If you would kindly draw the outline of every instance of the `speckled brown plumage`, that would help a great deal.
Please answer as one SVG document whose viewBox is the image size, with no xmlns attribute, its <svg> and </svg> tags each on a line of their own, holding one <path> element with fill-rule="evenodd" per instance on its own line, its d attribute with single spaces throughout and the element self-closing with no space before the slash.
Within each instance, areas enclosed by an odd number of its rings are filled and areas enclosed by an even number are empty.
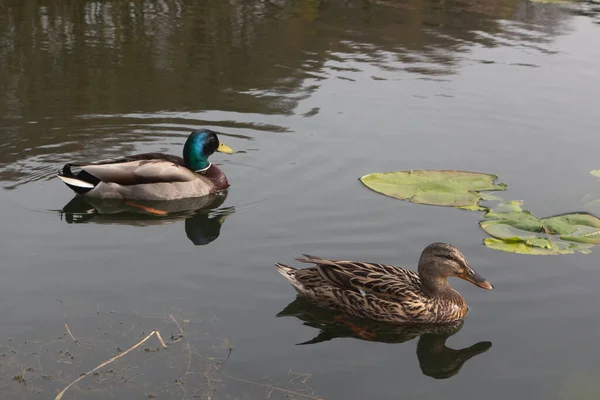
<svg viewBox="0 0 600 400">
<path fill-rule="evenodd" d="M 317 304 L 362 318 L 394 323 L 445 323 L 459 320 L 467 316 L 468 308 L 462 296 L 448 285 L 447 278 L 451 276 L 460 277 L 486 289 L 491 289 L 492 285 L 474 272 L 470 267 L 458 249 L 453 246 L 441 243 L 434 243 L 424 250 L 419 263 L 419 274 L 410 270 L 390 265 L 365 262 L 329 260 L 307 255 L 297 261 L 316 264 L 312 268 L 296 269 L 280 263 L 276 264 L 278 270 L 295 288 L 298 292 Z"/>
</svg>

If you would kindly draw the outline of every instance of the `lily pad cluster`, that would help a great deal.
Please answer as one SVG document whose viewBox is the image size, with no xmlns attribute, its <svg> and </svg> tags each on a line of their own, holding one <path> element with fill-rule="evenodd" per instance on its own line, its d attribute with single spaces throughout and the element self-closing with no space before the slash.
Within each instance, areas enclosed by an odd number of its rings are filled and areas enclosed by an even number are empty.
<svg viewBox="0 0 600 400">
<path fill-rule="evenodd" d="M 503 183 L 496 183 L 497 175 L 473 172 L 450 170 L 416 170 L 369 174 L 360 178 L 361 182 L 372 190 L 387 196 L 420 204 L 454 207 L 467 210 L 485 211 L 485 220 L 479 222 L 480 227 L 491 236 L 483 240 L 486 246 L 493 249 L 522 254 L 544 255 L 551 254 L 589 253 L 593 246 L 600 244 L 600 219 L 589 213 L 572 213 L 543 218 L 539 218 L 522 208 L 523 201 L 508 201 L 500 203 L 492 210 L 481 205 L 482 200 L 503 200 L 485 191 L 504 191 L 508 187 Z M 600 176 L 600 171 L 591 171 L 595 175 Z"/>
<path fill-rule="evenodd" d="M 499 204 L 494 210 L 486 212 L 485 217 L 490 219 L 478 222 L 481 228 L 493 237 L 484 239 L 484 244 L 491 248 L 514 253 L 543 255 L 548 254 L 568 254 L 576 251 L 584 253 L 590 252 L 590 248 L 600 243 L 600 219 L 588 213 L 578 213 L 564 214 L 540 219 L 526 210 L 522 210 L 522 201 L 511 201 Z"/>
</svg>

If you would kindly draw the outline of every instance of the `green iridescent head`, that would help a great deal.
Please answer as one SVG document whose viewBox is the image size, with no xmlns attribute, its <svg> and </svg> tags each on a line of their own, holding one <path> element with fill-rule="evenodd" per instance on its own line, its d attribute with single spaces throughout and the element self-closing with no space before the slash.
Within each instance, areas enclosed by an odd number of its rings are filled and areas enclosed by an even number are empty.
<svg viewBox="0 0 600 400">
<path fill-rule="evenodd" d="M 210 166 L 210 163 L 207 158 L 216 151 L 225 153 L 232 154 L 233 150 L 220 142 L 215 132 L 207 129 L 192 131 L 186 142 L 183 149 L 183 158 L 186 165 L 189 168 L 193 171 L 204 170 Z"/>
</svg>

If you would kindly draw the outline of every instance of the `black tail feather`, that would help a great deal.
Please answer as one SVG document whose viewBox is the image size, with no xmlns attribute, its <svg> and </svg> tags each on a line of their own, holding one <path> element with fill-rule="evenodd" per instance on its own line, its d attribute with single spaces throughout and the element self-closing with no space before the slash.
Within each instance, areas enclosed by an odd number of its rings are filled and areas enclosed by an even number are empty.
<svg viewBox="0 0 600 400">
<path fill-rule="evenodd" d="M 76 176 L 72 173 L 71 168 L 72 163 L 66 163 L 62 169 L 63 170 L 59 170 L 58 175 L 72 178 L 76 178 Z"/>
<path fill-rule="evenodd" d="M 96 186 L 102 181 L 93 175 L 82 169 L 77 175 L 77 178 L 89 183 L 94 184 L 92 185 Z"/>
<path fill-rule="evenodd" d="M 75 179 L 91 184 L 95 187 L 102 181 L 83 169 L 75 175 L 72 171 L 70 167 L 74 164 L 68 163 L 58 172 L 59 176 Z M 92 188 L 81 187 L 64 182 L 67 186 L 77 193 L 82 195 L 90 191 Z"/>
</svg>

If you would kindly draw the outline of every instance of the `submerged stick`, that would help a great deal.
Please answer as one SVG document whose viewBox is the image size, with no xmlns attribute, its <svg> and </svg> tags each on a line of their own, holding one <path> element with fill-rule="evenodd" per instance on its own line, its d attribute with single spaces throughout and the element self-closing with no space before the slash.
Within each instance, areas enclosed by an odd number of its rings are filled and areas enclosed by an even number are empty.
<svg viewBox="0 0 600 400">
<path fill-rule="evenodd" d="M 67 324 L 65 322 L 65 327 L 67 332 L 74 342 L 78 344 L 78 341 L 71 332 Z"/>
<path fill-rule="evenodd" d="M 173 315 L 170 315 L 170 317 L 175 323 L 178 329 L 179 329 L 180 335 L 183 335 L 183 330 L 176 319 L 175 319 Z"/>
<path fill-rule="evenodd" d="M 163 348 L 167 348 L 167 346 L 162 338 L 162 337 L 159 331 L 156 330 L 154 331 Z"/>
<path fill-rule="evenodd" d="M 271 390 L 277 390 L 282 392 L 300 396 L 311 399 L 318 400 L 323 400 L 323 398 L 318 396 L 311 395 L 283 388 L 273 385 L 264 384 L 257 382 L 251 381 L 249 380 L 228 375 L 227 377 L 235 380 L 251 384 L 256 385 L 267 388 Z"/>
<path fill-rule="evenodd" d="M 64 394 L 69 388 L 77 383 L 85 377 L 103 367 L 124 356 L 141 345 L 154 335 L 156 335 L 164 349 L 167 347 L 162 339 L 160 333 L 156 330 L 154 330 L 142 340 L 130 348 L 123 352 L 102 363 L 90 371 L 81 376 L 71 383 L 66 387 L 56 396 L 54 400 L 61 400 Z"/>
</svg>

